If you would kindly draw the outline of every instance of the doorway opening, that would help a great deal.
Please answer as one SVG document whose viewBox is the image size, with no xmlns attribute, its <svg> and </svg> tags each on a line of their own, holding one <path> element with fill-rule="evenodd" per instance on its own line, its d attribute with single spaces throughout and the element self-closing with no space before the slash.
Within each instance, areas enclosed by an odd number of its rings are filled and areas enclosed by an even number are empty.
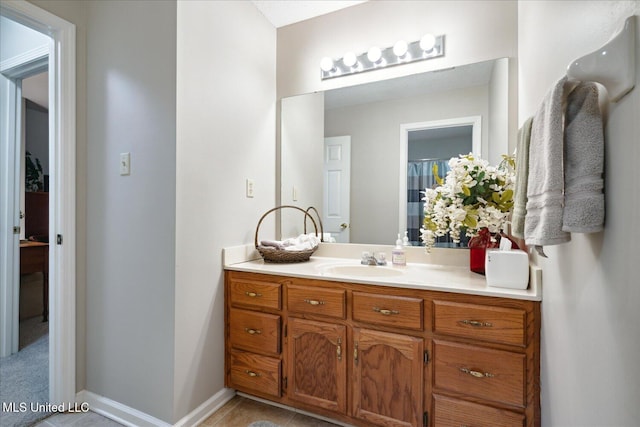
<svg viewBox="0 0 640 427">
<path fill-rule="evenodd" d="M 400 184 L 400 205 L 399 210 L 400 226 L 398 230 L 402 233 L 406 231 L 411 245 L 422 246 L 420 230 L 424 217 L 423 191 L 427 188 L 432 188 L 437 185 L 435 172 L 443 179 L 449 169 L 448 160 L 461 154 L 473 153 L 479 156 L 481 152 L 481 116 L 473 116 L 446 120 L 405 124 L 401 125 Z M 445 247 L 464 247 L 465 241 L 457 244 L 449 240 L 448 235 L 436 241 L 436 246 Z"/>
</svg>

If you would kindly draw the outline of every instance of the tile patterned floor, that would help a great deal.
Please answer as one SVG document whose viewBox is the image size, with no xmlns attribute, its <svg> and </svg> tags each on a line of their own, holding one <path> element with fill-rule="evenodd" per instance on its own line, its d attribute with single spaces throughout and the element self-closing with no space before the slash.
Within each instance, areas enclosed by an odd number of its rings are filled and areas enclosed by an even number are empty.
<svg viewBox="0 0 640 427">
<path fill-rule="evenodd" d="M 282 427 L 337 427 L 334 424 L 291 411 L 259 402 L 240 396 L 236 396 L 199 425 L 202 427 L 246 427 L 254 421 L 269 421 Z M 121 424 L 92 412 L 86 413 L 66 414 L 56 414 L 37 423 L 34 427 L 121 427 Z"/>
</svg>

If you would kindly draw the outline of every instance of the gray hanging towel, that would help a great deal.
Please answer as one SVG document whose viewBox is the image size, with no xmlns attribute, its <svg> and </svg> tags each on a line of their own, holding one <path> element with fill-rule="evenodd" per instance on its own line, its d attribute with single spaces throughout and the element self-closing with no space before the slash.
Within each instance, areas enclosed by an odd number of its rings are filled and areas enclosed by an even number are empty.
<svg viewBox="0 0 640 427">
<path fill-rule="evenodd" d="M 529 168 L 527 188 L 527 196 L 525 228 L 525 241 L 527 245 L 534 246 L 556 245 L 570 241 L 570 234 L 562 230 L 564 190 L 563 168 L 563 113 L 564 85 L 567 81 L 566 75 L 556 83 L 545 97 L 533 118 L 529 155 Z"/>
<path fill-rule="evenodd" d="M 604 225 L 605 207 L 605 201 L 603 192 L 604 142 L 603 122 L 598 101 L 598 88 L 594 83 L 586 82 L 578 85 L 568 96 L 565 124 L 564 168 L 565 194 L 562 230 L 568 232 L 591 233 L 601 231 Z"/>
</svg>

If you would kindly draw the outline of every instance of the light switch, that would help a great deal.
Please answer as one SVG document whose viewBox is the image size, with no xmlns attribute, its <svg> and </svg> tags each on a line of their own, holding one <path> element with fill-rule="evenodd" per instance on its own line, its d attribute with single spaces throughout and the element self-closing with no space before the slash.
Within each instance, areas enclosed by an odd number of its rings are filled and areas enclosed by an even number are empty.
<svg viewBox="0 0 640 427">
<path fill-rule="evenodd" d="M 120 153 L 120 175 L 130 175 L 130 154 L 131 153 L 128 152 L 124 153 Z"/>
<path fill-rule="evenodd" d="M 255 184 L 253 179 L 246 178 L 246 197 L 249 198 L 253 198 L 254 196 L 254 188 Z"/>
<path fill-rule="evenodd" d="M 298 199 L 298 188 L 295 186 L 293 186 L 292 199 L 293 201 L 297 201 Z"/>
</svg>

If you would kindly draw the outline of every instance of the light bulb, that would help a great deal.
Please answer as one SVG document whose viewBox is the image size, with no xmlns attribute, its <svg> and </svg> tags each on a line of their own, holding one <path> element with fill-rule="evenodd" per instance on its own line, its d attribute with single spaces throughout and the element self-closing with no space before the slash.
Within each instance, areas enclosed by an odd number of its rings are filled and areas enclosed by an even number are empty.
<svg viewBox="0 0 640 427">
<path fill-rule="evenodd" d="M 381 60 L 382 56 L 382 53 L 379 47 L 375 46 L 374 46 L 369 49 L 367 56 L 368 60 L 372 63 L 377 63 Z"/>
<path fill-rule="evenodd" d="M 395 55 L 399 58 L 404 57 L 406 54 L 408 50 L 408 45 L 406 41 L 404 40 L 398 40 L 393 47 L 393 51 Z"/>
<path fill-rule="evenodd" d="M 333 59 L 329 57 L 323 57 L 320 63 L 321 70 L 325 72 L 329 72 L 334 70 L 335 68 Z"/>
<path fill-rule="evenodd" d="M 348 67 L 352 67 L 356 66 L 357 62 L 357 58 L 355 54 L 352 52 L 348 52 L 344 54 L 343 61 L 344 65 Z"/>
<path fill-rule="evenodd" d="M 436 41 L 435 37 L 431 34 L 426 34 L 421 38 L 420 43 L 420 47 L 423 51 L 427 52 L 431 52 L 435 46 Z"/>
</svg>

